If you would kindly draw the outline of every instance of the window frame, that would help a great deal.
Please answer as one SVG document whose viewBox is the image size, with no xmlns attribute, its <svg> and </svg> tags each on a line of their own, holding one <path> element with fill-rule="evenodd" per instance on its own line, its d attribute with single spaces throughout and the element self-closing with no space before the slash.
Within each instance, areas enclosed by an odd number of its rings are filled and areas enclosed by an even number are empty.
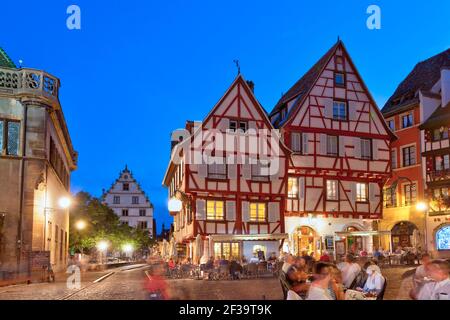
<svg viewBox="0 0 450 320">
<path fill-rule="evenodd" d="M 22 123 L 20 120 L 5 118 L 0 118 L 0 121 L 3 122 L 3 132 L 1 133 L 2 145 L 0 151 L 0 156 L 15 157 L 20 157 L 21 155 L 21 150 L 22 144 L 21 137 Z M 8 146 L 9 128 L 9 124 L 11 123 L 15 123 L 19 124 L 19 128 L 17 146 L 17 154 L 12 154 L 8 153 Z"/>
<path fill-rule="evenodd" d="M 129 215 L 129 210 L 127 209 L 122 209 L 122 217 L 128 217 Z"/>
<path fill-rule="evenodd" d="M 414 117 L 413 112 L 409 112 L 402 114 L 400 118 L 401 120 L 401 128 L 404 129 L 409 128 L 414 126 Z M 404 120 L 406 116 L 409 120 L 409 117 L 411 117 L 411 124 L 406 126 L 405 125 Z"/>
<path fill-rule="evenodd" d="M 141 217 L 145 217 L 146 215 L 146 209 L 139 209 L 139 216 Z"/>
<path fill-rule="evenodd" d="M 402 185 L 403 187 L 404 206 L 412 206 L 417 203 L 417 182 L 414 182 L 410 183 L 406 183 Z M 415 201 L 411 200 L 414 198 L 412 196 L 413 192 L 415 193 L 414 200 Z M 409 194 L 409 203 L 407 200 L 407 194 Z M 411 188 L 413 185 L 415 188 L 415 190 L 413 191 Z M 406 190 L 407 187 L 409 187 L 409 191 Z"/>
<path fill-rule="evenodd" d="M 335 71 L 334 74 L 333 78 L 334 80 L 334 84 L 336 87 L 345 88 L 346 84 L 346 76 L 344 72 L 342 71 Z M 338 83 L 336 80 L 336 77 L 339 75 L 343 76 L 342 77 L 342 83 Z"/>
<path fill-rule="evenodd" d="M 417 149 L 415 144 L 410 144 L 412 145 L 403 146 L 401 147 L 402 155 L 402 167 L 409 167 L 417 164 L 417 156 L 416 158 Z M 412 163 L 411 158 L 411 151 L 408 152 L 408 154 L 409 164 L 406 164 L 405 150 L 408 149 L 412 149 L 410 148 L 414 148 L 414 153 L 413 151 L 414 158 L 413 156 L 414 161 Z"/>
<path fill-rule="evenodd" d="M 122 183 L 122 191 L 129 191 L 129 183 Z"/>
<path fill-rule="evenodd" d="M 328 201 L 339 202 L 340 198 L 339 187 L 339 181 L 335 179 L 327 179 L 325 183 L 326 195 L 326 201 Z M 336 188 L 334 198 L 330 198 L 329 196 L 329 192 L 328 183 L 331 182 L 332 182 L 336 184 Z"/>
<path fill-rule="evenodd" d="M 348 112 L 348 103 L 346 100 L 334 99 L 333 101 L 332 120 L 337 121 L 348 121 L 349 117 Z M 340 105 L 342 104 L 344 105 L 345 117 L 344 119 L 340 114 L 341 109 Z M 339 104 L 338 111 L 338 117 L 335 117 L 335 104 Z"/>
<path fill-rule="evenodd" d="M 335 135 L 326 135 L 327 139 L 327 146 L 326 144 L 327 150 L 327 156 L 331 156 L 336 157 L 339 155 L 339 136 Z M 330 138 L 334 138 L 336 141 L 336 152 L 334 153 L 330 152 Z"/>
<path fill-rule="evenodd" d="M 226 210 L 225 201 L 221 200 L 213 199 L 207 199 L 206 202 L 206 221 L 225 221 L 226 219 Z M 207 204 L 211 202 L 214 202 L 214 216 L 212 217 L 209 215 L 208 210 L 209 206 Z M 222 203 L 222 217 L 220 218 L 218 218 L 217 213 L 217 203 L 220 202 Z"/>
<path fill-rule="evenodd" d="M 373 143 L 372 139 L 368 138 L 360 138 L 361 155 L 361 159 L 366 160 L 372 160 L 373 158 Z M 368 143 L 369 149 L 369 155 L 363 155 L 363 150 L 366 149 L 362 147 L 364 143 Z"/>
<path fill-rule="evenodd" d="M 299 197 L 299 181 L 298 177 L 288 177 L 287 194 L 287 198 L 290 199 L 298 199 Z M 289 181 L 295 181 L 294 185 L 293 183 L 293 188 L 295 183 L 296 188 L 297 186 L 297 190 L 295 194 L 289 190 Z"/>
<path fill-rule="evenodd" d="M 368 203 L 369 201 L 368 197 L 369 193 L 368 187 L 369 189 L 369 184 L 365 182 L 356 182 L 356 186 L 355 187 L 356 191 L 355 198 L 355 202 L 360 203 Z M 358 198 L 359 191 L 358 189 L 358 185 L 364 185 L 365 187 L 365 193 L 364 198 L 365 199 L 361 200 L 363 198 L 359 197 Z"/>
<path fill-rule="evenodd" d="M 267 203 L 264 202 L 252 201 L 250 202 L 249 203 L 249 222 L 256 223 L 266 223 L 268 220 Z M 252 209 L 252 205 L 256 205 L 256 219 L 252 219 L 252 213 L 251 215 Z M 259 210 L 261 206 L 264 208 L 264 217 L 262 220 L 259 216 Z"/>
</svg>

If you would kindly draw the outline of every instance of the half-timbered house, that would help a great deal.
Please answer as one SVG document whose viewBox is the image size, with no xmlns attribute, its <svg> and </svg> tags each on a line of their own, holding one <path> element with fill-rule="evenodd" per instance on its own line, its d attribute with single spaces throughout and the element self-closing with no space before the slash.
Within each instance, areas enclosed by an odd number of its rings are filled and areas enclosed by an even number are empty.
<svg viewBox="0 0 450 320">
<path fill-rule="evenodd" d="M 377 234 L 372 222 L 382 218 L 382 188 L 391 173 L 389 153 L 390 143 L 395 137 L 389 129 L 342 42 L 338 41 L 308 72 L 283 95 L 270 114 L 271 121 L 275 127 L 280 129 L 284 142 L 293 153 L 289 165 L 285 212 L 285 227 L 290 237 L 290 251 L 296 254 L 306 251 L 318 254 L 325 249 L 340 255 L 349 251 L 372 250 L 373 235 Z"/>
<path fill-rule="evenodd" d="M 254 96 L 252 82 L 247 82 L 239 74 L 224 95 L 212 109 L 202 122 L 187 121 L 185 129 L 175 131 L 173 135 L 171 159 L 164 178 L 163 184 L 169 188 L 169 197 L 180 201 L 182 207 L 171 213 L 174 217 L 174 238 L 178 245 L 178 253 L 192 258 L 196 263 L 202 258 L 226 256 L 240 258 L 244 256 L 248 259 L 259 252 L 263 252 L 266 257 L 273 252 L 277 253 L 287 236 L 284 232 L 284 212 L 287 180 L 286 169 L 288 162 L 288 150 L 279 140 L 279 132 L 274 130 L 265 111 Z"/>
</svg>

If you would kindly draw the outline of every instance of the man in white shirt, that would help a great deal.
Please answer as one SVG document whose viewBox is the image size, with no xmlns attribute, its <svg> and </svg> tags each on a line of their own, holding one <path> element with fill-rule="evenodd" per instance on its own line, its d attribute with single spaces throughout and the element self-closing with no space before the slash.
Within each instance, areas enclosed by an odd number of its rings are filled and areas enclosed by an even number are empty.
<svg viewBox="0 0 450 320">
<path fill-rule="evenodd" d="M 426 283 L 428 278 L 427 275 L 427 269 L 429 265 L 430 265 L 432 261 L 430 255 L 428 254 L 423 254 L 421 258 L 421 260 L 422 264 L 418 267 L 417 268 L 413 277 L 413 282 L 414 288 L 418 288 L 420 290 L 422 286 Z"/>
<path fill-rule="evenodd" d="M 444 260 L 433 260 L 427 268 L 427 274 L 434 282 L 427 283 L 418 291 L 412 297 L 418 300 L 449 300 L 450 294 L 450 280 L 449 276 L 450 270 L 450 266 L 448 262 Z"/>
<path fill-rule="evenodd" d="M 315 278 L 310 287 L 306 300 L 333 300 L 328 290 L 330 284 L 331 278 L 331 267 L 325 263 L 320 262 L 316 264 L 315 269 L 314 278 Z"/>
<path fill-rule="evenodd" d="M 290 254 L 286 253 L 284 260 L 283 266 L 282 267 L 282 271 L 287 274 L 290 268 L 293 264 L 294 262 L 294 258 L 292 254 Z"/>
<path fill-rule="evenodd" d="M 338 268 L 341 270 L 342 274 L 342 279 L 343 283 L 346 288 L 350 288 L 357 275 L 358 275 L 361 270 L 361 268 L 352 254 L 346 254 L 346 259 L 344 263 L 338 264 Z"/>
</svg>

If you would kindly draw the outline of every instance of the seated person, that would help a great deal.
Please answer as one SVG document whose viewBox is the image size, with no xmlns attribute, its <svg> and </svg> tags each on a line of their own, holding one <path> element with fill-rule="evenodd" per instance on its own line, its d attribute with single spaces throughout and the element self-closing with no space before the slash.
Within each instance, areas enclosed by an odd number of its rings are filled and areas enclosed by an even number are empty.
<svg viewBox="0 0 450 320">
<path fill-rule="evenodd" d="M 431 263 L 432 261 L 430 255 L 425 253 L 426 254 L 423 254 L 421 258 L 421 262 L 422 264 L 418 267 L 416 269 L 415 273 L 413 277 L 413 284 L 414 288 L 418 288 L 420 289 L 425 283 L 429 282 L 429 280 L 427 274 L 427 268 Z"/>
<path fill-rule="evenodd" d="M 306 283 L 309 276 L 305 271 L 307 270 L 306 261 L 301 257 L 295 257 L 293 263 L 289 269 L 286 275 L 286 280 L 292 289 L 294 291 L 298 294 L 303 298 L 305 297 L 310 285 Z"/>
<path fill-rule="evenodd" d="M 376 265 L 370 265 L 367 269 L 366 271 L 368 275 L 368 277 L 365 284 L 363 288 L 357 288 L 358 291 L 361 291 L 365 293 L 373 293 L 377 295 L 379 295 L 382 291 L 384 286 L 385 280 L 381 273 L 381 269 Z"/>
<path fill-rule="evenodd" d="M 434 281 L 424 284 L 422 288 L 417 288 L 413 291 L 412 298 L 419 300 L 449 300 L 450 292 L 450 265 L 448 261 L 442 260 L 433 260 L 426 269 L 427 271 L 427 276 Z"/>
<path fill-rule="evenodd" d="M 314 278 L 307 295 L 307 300 L 335 300 L 330 294 L 328 290 L 332 277 L 330 264 L 322 262 L 319 262 L 315 265 Z"/>
<path fill-rule="evenodd" d="M 232 277 L 232 279 L 237 279 L 241 276 L 239 275 L 242 274 L 243 270 L 242 266 L 235 260 L 237 259 L 232 259 L 230 263 L 230 273 Z"/>
</svg>

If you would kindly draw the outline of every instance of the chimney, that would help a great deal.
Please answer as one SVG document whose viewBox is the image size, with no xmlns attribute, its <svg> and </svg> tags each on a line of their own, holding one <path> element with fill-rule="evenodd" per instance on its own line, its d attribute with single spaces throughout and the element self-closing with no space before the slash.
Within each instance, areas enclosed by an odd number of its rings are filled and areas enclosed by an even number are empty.
<svg viewBox="0 0 450 320">
<path fill-rule="evenodd" d="M 251 90 L 252 92 L 253 93 L 254 93 L 254 89 L 255 85 L 253 81 L 249 80 L 245 81 L 247 82 L 247 84 Z"/>
</svg>

